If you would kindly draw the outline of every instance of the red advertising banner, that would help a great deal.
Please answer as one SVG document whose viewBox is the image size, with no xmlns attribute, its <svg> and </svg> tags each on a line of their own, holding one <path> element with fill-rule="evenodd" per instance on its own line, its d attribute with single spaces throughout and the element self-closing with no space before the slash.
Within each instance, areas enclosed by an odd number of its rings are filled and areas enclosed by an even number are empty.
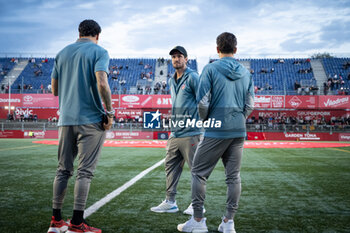
<svg viewBox="0 0 350 233">
<path fill-rule="evenodd" d="M 340 133 L 339 136 L 339 141 L 350 141 L 350 133 Z"/>
<path fill-rule="evenodd" d="M 172 103 L 171 96 L 169 95 L 153 95 L 153 97 L 152 104 L 153 108 L 170 108 L 172 107 Z"/>
<path fill-rule="evenodd" d="M 59 106 L 59 104 L 58 97 L 54 96 L 51 94 L 23 94 L 22 103 L 22 107 L 49 107 L 53 108 L 54 107 L 58 108 Z"/>
<path fill-rule="evenodd" d="M 121 96 L 120 106 L 117 107 L 126 108 L 152 108 L 152 95 L 121 95 Z"/>
<path fill-rule="evenodd" d="M 350 116 L 350 111 L 342 110 L 262 110 L 258 109 L 260 110 L 253 110 L 252 114 L 248 117 L 253 117 L 253 115 L 256 119 L 259 117 L 267 118 L 272 117 L 276 118 L 277 117 L 299 117 L 299 116 L 304 118 L 309 115 L 312 120 L 314 117 L 318 118 L 325 117 L 326 120 L 329 120 L 332 116 L 339 117 L 345 116 L 346 118 L 349 114 Z"/>
<path fill-rule="evenodd" d="M 254 101 L 254 107 L 257 108 L 285 108 L 285 96 L 279 95 L 273 95 L 275 96 L 267 95 L 256 95 Z"/>
<path fill-rule="evenodd" d="M 153 139 L 153 133 L 151 132 L 133 131 L 132 132 L 128 131 L 108 131 L 106 134 L 106 139 Z"/>
<path fill-rule="evenodd" d="M 249 140 L 275 140 L 292 141 L 350 141 L 350 133 L 335 133 L 331 134 L 327 133 L 300 133 L 302 132 L 294 133 L 272 132 L 248 132 L 247 136 Z M 58 139 L 58 130 L 36 131 L 30 131 L 34 133 L 34 136 L 30 137 L 29 135 L 29 131 L 13 130 L 6 131 L 0 131 L 0 138 L 22 138 L 45 139 Z M 157 139 L 153 132 L 146 132 L 136 131 L 132 132 L 128 131 L 108 131 L 106 135 L 106 139 Z M 130 142 L 132 143 L 138 143 L 137 142 Z"/>
<path fill-rule="evenodd" d="M 285 108 L 292 109 L 313 109 L 317 108 L 318 100 L 318 96 L 286 96 L 285 107 Z"/>
<path fill-rule="evenodd" d="M 51 94 L 11 94 L 10 97 L 11 106 L 22 107 L 47 107 L 54 108 L 54 107 L 58 108 L 58 97 L 56 97 Z M 9 104 L 9 95 L 7 94 L 0 94 L 0 107 L 3 106 L 8 106 Z"/>
<path fill-rule="evenodd" d="M 319 102 L 318 107 L 322 109 L 350 109 L 350 97 L 349 95 L 347 96 L 319 96 Z"/>
<path fill-rule="evenodd" d="M 123 118 L 129 117 L 134 118 L 137 116 L 142 116 L 142 110 L 140 109 L 117 109 L 116 112 L 116 117 L 118 118 L 122 117 Z"/>
<path fill-rule="evenodd" d="M 0 107 L 10 106 L 9 105 L 9 97 L 10 99 L 10 105 L 13 106 L 22 106 L 22 94 L 11 94 L 10 96 L 7 94 L 0 94 Z"/>
<path fill-rule="evenodd" d="M 28 114 L 29 116 L 32 115 L 37 115 L 38 119 L 47 119 L 50 117 L 56 117 L 58 120 L 59 114 L 59 110 L 57 109 L 52 109 L 44 108 L 46 109 L 28 108 L 16 107 L 14 111 L 11 111 L 12 114 L 14 112 L 16 116 L 16 118 L 18 118 L 22 115 L 24 115 Z M 0 108 L 0 119 L 5 119 L 7 118 L 8 110 L 4 109 L 5 108 Z"/>
<path fill-rule="evenodd" d="M 0 131 L 0 139 L 3 138 L 23 138 L 23 132 L 19 130 L 10 130 L 8 131 Z"/>
<path fill-rule="evenodd" d="M 261 109 L 265 108 L 268 109 L 346 109 L 350 109 L 350 96 L 294 96 L 272 95 L 259 95 L 255 97 L 255 109 Z M 130 109 L 135 108 L 140 109 L 151 108 L 156 109 L 167 108 L 171 108 L 172 104 L 171 97 L 170 95 L 112 95 L 112 104 L 113 108 L 121 108 Z M 20 107 L 47 108 L 58 108 L 58 97 L 56 97 L 51 94 L 12 94 L 10 97 L 11 106 Z M 9 105 L 9 94 L 0 94 L 0 107 L 4 107 Z"/>
<path fill-rule="evenodd" d="M 24 138 L 43 139 L 57 139 L 58 137 L 58 131 L 56 130 L 39 131 L 37 130 L 29 131 L 13 130 L 9 130 L 7 131 L 0 131 L 0 138 Z M 30 136 L 29 132 L 32 132 L 33 134 L 34 135 Z"/>
<path fill-rule="evenodd" d="M 264 140 L 277 140 L 298 141 L 339 141 L 339 133 L 335 133 L 331 134 L 327 133 L 310 133 L 300 132 L 294 133 L 286 132 L 288 133 L 278 132 L 262 132 L 258 133 L 252 132 L 248 132 L 248 139 L 253 140 L 261 140 L 261 138 L 264 138 Z"/>
</svg>

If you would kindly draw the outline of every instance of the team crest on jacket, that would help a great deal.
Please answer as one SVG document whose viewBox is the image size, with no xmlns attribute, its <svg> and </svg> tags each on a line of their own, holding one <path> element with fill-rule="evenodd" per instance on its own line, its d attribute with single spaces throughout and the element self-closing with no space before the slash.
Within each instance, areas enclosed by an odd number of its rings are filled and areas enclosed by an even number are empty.
<svg viewBox="0 0 350 233">
<path fill-rule="evenodd" d="M 186 86 L 184 83 L 181 87 L 182 90 L 184 90 Z"/>
</svg>

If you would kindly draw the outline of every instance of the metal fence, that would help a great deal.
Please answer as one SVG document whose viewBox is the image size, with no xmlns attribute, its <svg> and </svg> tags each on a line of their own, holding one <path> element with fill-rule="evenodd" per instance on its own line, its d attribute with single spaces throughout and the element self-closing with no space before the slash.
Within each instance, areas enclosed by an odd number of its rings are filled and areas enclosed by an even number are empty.
<svg viewBox="0 0 350 233">
<path fill-rule="evenodd" d="M 336 132 L 350 132 L 350 125 L 327 125 L 293 124 L 295 125 L 287 124 L 247 124 L 247 131 L 250 132 L 309 132 L 327 132 L 331 133 Z M 19 130 L 23 131 L 32 130 L 42 131 L 51 130 L 58 130 L 57 123 L 53 122 L 46 122 L 42 121 L 34 122 L 28 122 L 6 121 L 2 121 L 0 124 L 0 131 L 11 130 Z M 150 129 L 146 129 L 143 127 L 143 123 L 113 123 L 111 130 L 114 131 L 142 131 L 146 132 L 161 131 L 169 131 L 169 128 Z"/>
</svg>

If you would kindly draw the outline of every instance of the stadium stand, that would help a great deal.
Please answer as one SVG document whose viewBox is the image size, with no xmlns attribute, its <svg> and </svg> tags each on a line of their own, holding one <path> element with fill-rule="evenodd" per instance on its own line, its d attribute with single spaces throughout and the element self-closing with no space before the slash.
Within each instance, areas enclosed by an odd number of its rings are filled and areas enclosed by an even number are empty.
<svg viewBox="0 0 350 233">
<path fill-rule="evenodd" d="M 13 58 L 0 58 L 0 78 L 1 88 L 1 92 L 4 92 L 6 86 L 4 82 L 6 82 L 6 80 L 4 80 L 5 76 L 11 71 L 18 61 L 19 60 L 15 61 L 17 60 Z"/>
<path fill-rule="evenodd" d="M 257 94 L 263 95 L 268 94 L 286 95 L 291 94 L 307 95 L 324 94 L 349 94 L 350 82 L 350 58 L 325 58 L 317 61 L 320 65 L 322 70 L 328 78 L 326 82 L 317 80 L 317 72 L 313 72 L 312 62 L 316 60 L 301 58 L 287 59 L 279 58 L 277 59 L 239 59 L 238 61 L 246 66 L 252 74 Z M 169 93 L 167 81 L 175 72 L 170 59 L 138 58 L 114 58 L 110 60 L 109 83 L 113 94 L 165 94 Z M 54 58 L 26 58 L 29 62 L 22 72 L 11 86 L 12 93 L 43 93 L 50 92 L 49 87 L 51 80 L 50 76 L 54 62 Z M 0 82 L 4 80 L 4 76 L 16 66 L 15 58 L 0 58 Z M 196 59 L 189 59 L 188 66 L 192 69 L 198 71 Z M 3 84 L 2 89 L 7 87 Z M 211 59 L 210 62 L 216 61 Z M 3 94 L 6 90 L 1 91 Z"/>
<path fill-rule="evenodd" d="M 263 90 L 259 93 L 262 94 L 272 91 L 277 94 L 286 94 L 287 90 L 295 90 L 294 86 L 296 82 L 302 85 L 309 86 L 316 85 L 311 66 L 309 61 L 305 59 L 251 59 L 251 71 L 255 85 L 258 89 Z"/>
<path fill-rule="evenodd" d="M 154 80 L 155 73 L 156 59 L 142 58 L 128 58 L 126 59 L 111 59 L 109 67 L 110 72 L 109 77 L 109 83 L 112 93 L 115 94 L 119 93 L 120 90 L 122 94 L 129 93 L 131 87 L 136 87 L 139 80 Z"/>
<path fill-rule="evenodd" d="M 350 84 L 350 59 L 348 58 L 324 58 L 322 61 L 328 78 L 327 82 L 323 85 L 330 90 L 334 90 L 338 92 L 337 94 L 349 94 Z"/>
<path fill-rule="evenodd" d="M 13 84 L 12 83 L 11 90 L 15 93 L 20 93 L 21 91 L 27 93 L 44 93 L 47 91 L 48 87 L 51 82 L 51 74 L 54 63 L 54 58 L 28 58 L 29 62 L 22 72 Z"/>
</svg>

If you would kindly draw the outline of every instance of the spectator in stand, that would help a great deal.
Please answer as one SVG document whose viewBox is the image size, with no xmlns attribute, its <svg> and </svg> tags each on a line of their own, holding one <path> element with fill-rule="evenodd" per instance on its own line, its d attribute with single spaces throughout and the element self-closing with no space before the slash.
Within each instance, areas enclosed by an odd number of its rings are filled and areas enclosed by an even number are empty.
<svg viewBox="0 0 350 233">
<path fill-rule="evenodd" d="M 167 94 L 166 88 L 167 90 L 167 85 L 166 81 L 162 81 L 162 86 L 161 93 L 163 94 Z"/>
<path fill-rule="evenodd" d="M 24 113 L 24 121 L 29 121 L 29 115 L 27 111 Z"/>
<path fill-rule="evenodd" d="M 254 94 L 256 94 L 258 92 L 259 88 L 258 86 L 254 86 Z"/>
<path fill-rule="evenodd" d="M 264 74 L 268 73 L 268 70 L 267 69 L 263 67 L 262 69 L 261 67 L 260 73 L 266 73 Z"/>
<path fill-rule="evenodd" d="M 348 61 L 343 64 L 343 69 L 346 70 L 349 66 L 350 68 L 350 61 Z"/>
<path fill-rule="evenodd" d="M 161 88 L 161 86 L 160 82 L 157 82 L 154 87 L 154 94 L 158 94 Z"/>
<path fill-rule="evenodd" d="M 272 86 L 270 84 L 266 83 L 264 89 L 267 90 L 272 90 Z"/>
<path fill-rule="evenodd" d="M 343 87 L 341 87 L 338 91 L 338 95 L 345 95 L 345 91 Z"/>
<path fill-rule="evenodd" d="M 297 81 L 295 81 L 294 86 L 294 90 L 298 90 L 301 86 L 299 82 Z"/>
<path fill-rule="evenodd" d="M 324 82 L 323 85 L 323 93 L 324 95 L 328 95 L 329 89 L 329 87 L 328 82 Z"/>
<path fill-rule="evenodd" d="M 141 95 L 143 94 L 143 89 L 139 83 L 137 86 L 137 90 L 138 94 L 142 94 Z"/>
<path fill-rule="evenodd" d="M 317 86 L 311 85 L 310 90 L 310 94 L 315 95 L 317 95 L 317 93 L 319 89 Z"/>
</svg>

